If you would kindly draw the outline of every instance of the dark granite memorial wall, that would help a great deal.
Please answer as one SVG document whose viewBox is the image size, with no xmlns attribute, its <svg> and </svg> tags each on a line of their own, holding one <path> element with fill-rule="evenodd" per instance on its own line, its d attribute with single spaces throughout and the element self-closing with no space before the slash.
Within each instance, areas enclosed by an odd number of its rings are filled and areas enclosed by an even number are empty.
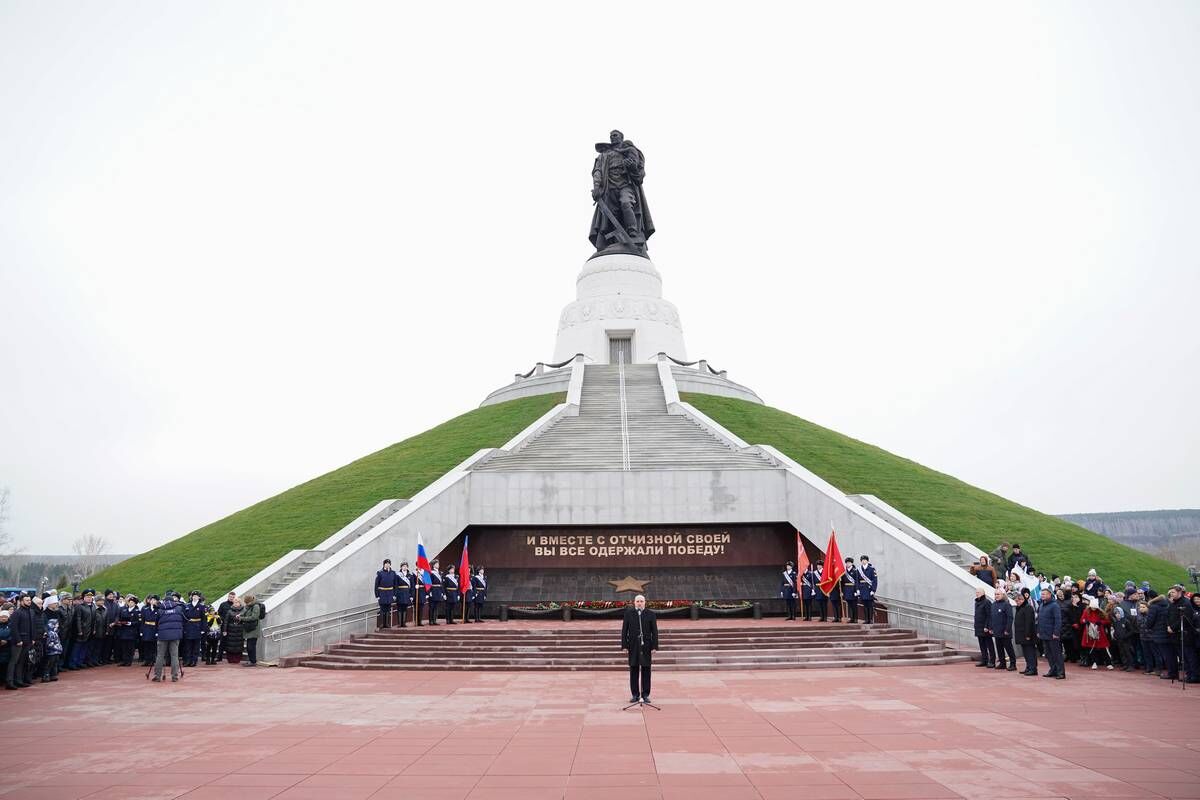
<svg viewBox="0 0 1200 800">
<path fill-rule="evenodd" d="M 604 527 L 590 526 L 524 528 L 472 526 L 466 530 L 471 565 L 486 565 L 489 577 L 489 601 L 500 603 L 554 602 L 596 600 L 631 600 L 633 592 L 618 592 L 611 582 L 629 577 L 645 582 L 644 594 L 651 600 L 764 600 L 778 598 L 782 564 L 796 559 L 796 532 L 787 523 L 730 526 L 701 525 Z M 460 535 L 438 555 L 443 566 L 460 561 L 464 535 Z M 808 556 L 815 559 L 820 552 L 805 539 Z"/>
</svg>

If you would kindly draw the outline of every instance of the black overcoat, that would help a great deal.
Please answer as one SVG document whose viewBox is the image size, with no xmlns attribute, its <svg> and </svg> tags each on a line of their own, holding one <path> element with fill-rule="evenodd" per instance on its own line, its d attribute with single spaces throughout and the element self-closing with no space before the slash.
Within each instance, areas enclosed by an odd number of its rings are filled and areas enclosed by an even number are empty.
<svg viewBox="0 0 1200 800">
<path fill-rule="evenodd" d="M 659 642 L 656 616 L 653 611 L 646 609 L 642 611 L 641 620 L 641 635 L 639 644 L 639 628 L 638 613 L 635 608 L 630 607 L 625 609 L 621 636 L 621 648 L 629 651 L 629 666 L 634 666 L 639 664 L 648 665 L 652 664 L 652 652 L 658 649 Z M 641 660 L 637 659 L 640 651 Z"/>
</svg>

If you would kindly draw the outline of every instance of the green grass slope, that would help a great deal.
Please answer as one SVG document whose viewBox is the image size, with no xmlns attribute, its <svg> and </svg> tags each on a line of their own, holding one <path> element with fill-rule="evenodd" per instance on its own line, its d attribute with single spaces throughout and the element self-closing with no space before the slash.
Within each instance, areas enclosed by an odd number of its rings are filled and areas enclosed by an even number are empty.
<svg viewBox="0 0 1200 800">
<path fill-rule="evenodd" d="M 1002 541 L 1019 542 L 1040 571 L 1082 578 L 1094 567 L 1109 585 L 1121 586 L 1126 579 L 1149 580 L 1160 592 L 1173 583 L 1186 581 L 1186 569 L 1113 541 L 1078 526 L 1018 504 L 871 445 L 860 442 L 776 409 L 736 399 L 689 393 L 682 398 L 749 443 L 771 445 L 848 494 L 873 494 L 950 541 L 967 541 L 989 553 Z"/>
<path fill-rule="evenodd" d="M 418 435 L 388 447 L 212 523 L 168 543 L 99 572 L 85 583 L 98 591 L 109 586 L 143 595 L 173 588 L 183 593 L 198 587 L 209 599 L 231 588 L 293 549 L 310 549 L 384 498 L 409 498 L 481 448 L 500 446 L 565 398 L 562 393 L 524 398 L 471 411 Z"/>
</svg>

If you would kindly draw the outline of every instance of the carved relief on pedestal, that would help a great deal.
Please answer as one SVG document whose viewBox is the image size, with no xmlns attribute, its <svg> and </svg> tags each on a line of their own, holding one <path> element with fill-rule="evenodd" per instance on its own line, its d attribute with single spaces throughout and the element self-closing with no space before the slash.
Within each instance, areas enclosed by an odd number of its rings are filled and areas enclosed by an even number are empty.
<svg viewBox="0 0 1200 800">
<path fill-rule="evenodd" d="M 618 296 L 614 297 L 584 300 L 572 303 L 565 308 L 560 316 L 559 331 L 583 323 L 599 320 L 613 319 L 634 320 L 648 320 L 662 323 L 681 331 L 681 325 L 678 313 L 674 306 L 665 300 Z"/>
</svg>

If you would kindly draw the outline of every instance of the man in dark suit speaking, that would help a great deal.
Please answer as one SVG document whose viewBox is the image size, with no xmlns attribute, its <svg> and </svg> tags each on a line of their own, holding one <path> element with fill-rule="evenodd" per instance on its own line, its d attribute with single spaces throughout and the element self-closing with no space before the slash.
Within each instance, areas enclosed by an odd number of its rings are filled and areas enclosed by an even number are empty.
<svg viewBox="0 0 1200 800">
<path fill-rule="evenodd" d="M 650 700 L 652 652 L 658 649 L 659 645 L 656 617 L 653 611 L 646 609 L 646 598 L 640 594 L 634 599 L 634 608 L 625 608 L 621 638 L 621 648 L 629 651 L 631 703 L 646 702 Z M 640 673 L 640 692 L 639 689 L 639 671 Z"/>
</svg>

